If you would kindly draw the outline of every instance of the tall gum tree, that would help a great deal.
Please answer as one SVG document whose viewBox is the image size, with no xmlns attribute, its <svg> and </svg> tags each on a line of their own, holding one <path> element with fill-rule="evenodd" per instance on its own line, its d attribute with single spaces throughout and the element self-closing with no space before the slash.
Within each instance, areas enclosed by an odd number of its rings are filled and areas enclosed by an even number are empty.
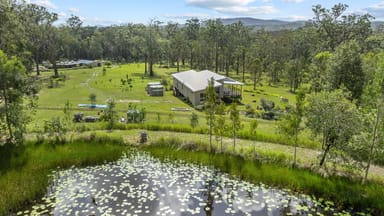
<svg viewBox="0 0 384 216">
<path fill-rule="evenodd" d="M 368 82 L 365 88 L 362 96 L 361 119 L 361 129 L 358 134 L 355 135 L 350 143 L 350 153 L 354 159 L 362 164 L 364 171 L 362 182 L 364 184 L 367 180 L 371 165 L 384 154 L 384 60 L 383 62 L 384 51 L 375 55 L 369 54 L 366 55 L 365 60 L 367 74 L 371 74 L 372 78 Z"/>
<path fill-rule="evenodd" d="M 210 150 L 212 153 L 212 139 L 215 123 L 215 119 L 216 121 L 215 115 L 217 107 L 216 103 L 217 101 L 217 97 L 214 85 L 216 83 L 215 82 L 212 76 L 211 78 L 208 82 L 208 86 L 206 87 L 205 94 L 206 101 L 205 102 L 205 109 L 207 124 L 209 126 L 210 144 Z"/>
<path fill-rule="evenodd" d="M 0 135 L 2 134 L 6 136 L 7 143 L 21 143 L 23 140 L 23 136 L 26 130 L 26 125 L 30 119 L 27 114 L 29 110 L 26 110 L 32 106 L 26 106 L 25 102 L 25 98 L 33 99 L 33 98 L 37 92 L 33 82 L 28 77 L 24 66 L 18 58 L 14 57 L 8 58 L 0 49 L 0 118 L 2 123 L 4 123 L 0 129 Z M 26 105 L 34 105 L 30 103 Z"/>
</svg>

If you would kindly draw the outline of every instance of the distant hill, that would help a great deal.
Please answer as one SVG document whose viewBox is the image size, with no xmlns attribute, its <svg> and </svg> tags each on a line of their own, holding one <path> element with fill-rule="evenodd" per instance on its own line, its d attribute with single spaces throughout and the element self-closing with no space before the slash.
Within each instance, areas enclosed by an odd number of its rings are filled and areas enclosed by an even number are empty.
<svg viewBox="0 0 384 216">
<path fill-rule="evenodd" d="M 221 19 L 224 25 L 228 25 L 240 21 L 246 26 L 253 28 L 255 30 L 264 29 L 267 31 L 277 31 L 287 29 L 291 30 L 299 28 L 304 26 L 307 21 L 291 21 L 273 20 L 269 20 L 259 19 L 247 17 L 243 17 L 239 18 L 225 18 Z M 375 31 L 380 25 L 384 25 L 384 21 L 373 21 L 372 23 L 372 27 Z"/>
<path fill-rule="evenodd" d="M 289 22 L 291 21 L 273 20 L 268 20 L 252 18 L 244 17 L 242 18 L 229 18 L 221 19 L 224 25 L 227 25 L 241 21 L 244 25 L 252 28 L 256 30 L 263 29 L 267 30 L 268 31 L 274 31 L 286 29 L 296 29 L 304 26 L 306 21 L 295 21 Z"/>
</svg>

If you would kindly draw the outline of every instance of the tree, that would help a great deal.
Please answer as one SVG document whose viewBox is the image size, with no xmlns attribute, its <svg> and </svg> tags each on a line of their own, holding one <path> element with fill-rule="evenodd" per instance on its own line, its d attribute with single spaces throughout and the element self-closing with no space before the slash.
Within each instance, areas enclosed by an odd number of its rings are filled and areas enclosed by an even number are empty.
<svg viewBox="0 0 384 216">
<path fill-rule="evenodd" d="M 110 98 L 112 99 L 109 99 L 107 105 L 107 109 L 105 109 L 104 114 L 104 121 L 106 121 L 108 122 L 107 126 L 107 129 L 112 130 L 117 120 L 117 113 L 115 109 L 116 104 L 115 103 L 114 99 Z"/>
<path fill-rule="evenodd" d="M 223 137 L 225 134 L 227 129 L 226 120 L 226 107 L 224 103 L 220 103 L 220 104 L 217 108 L 216 112 L 217 116 L 215 123 L 214 129 L 217 141 L 221 140 L 220 141 L 220 148 L 221 152 L 223 151 L 223 147 L 222 143 Z"/>
<path fill-rule="evenodd" d="M 234 102 L 230 105 L 228 112 L 229 110 L 229 112 L 231 123 L 229 127 L 232 135 L 233 137 L 233 148 L 235 151 L 236 141 L 236 136 L 238 131 L 241 127 L 240 114 L 238 109 L 237 108 L 237 104 L 238 103 Z"/>
<path fill-rule="evenodd" d="M 44 48 L 44 44 L 46 39 L 45 36 L 45 30 L 53 25 L 53 24 L 57 19 L 57 15 L 51 13 L 44 7 L 33 4 L 27 4 L 23 9 L 23 15 L 25 18 L 24 25 L 28 27 L 26 33 L 28 38 L 27 43 L 28 47 L 32 54 L 36 67 L 36 71 L 37 75 L 40 75 L 40 70 L 39 65 L 43 59 L 42 59 L 46 54 Z"/>
<path fill-rule="evenodd" d="M 66 141 L 66 134 L 68 130 L 68 126 L 65 122 L 65 120 L 57 116 L 58 117 L 52 117 L 50 121 L 45 120 L 44 123 L 44 132 L 48 134 L 49 137 L 54 137 L 55 139 L 55 143 L 65 143 Z"/>
<path fill-rule="evenodd" d="M 219 69 L 219 58 L 221 42 L 223 36 L 224 26 L 221 20 L 219 19 L 215 19 L 217 20 L 208 20 L 206 23 L 205 32 L 205 36 L 207 39 L 208 44 L 210 44 L 211 48 L 206 51 L 211 51 L 210 56 L 213 56 L 214 60 L 213 62 L 214 64 L 215 72 L 218 73 Z"/>
<path fill-rule="evenodd" d="M 197 48 L 195 48 L 199 35 L 200 26 L 200 22 L 197 18 L 193 18 L 188 20 L 187 20 L 185 24 L 185 29 L 184 34 L 185 32 L 188 43 L 189 50 L 190 54 L 189 59 L 190 68 L 193 69 L 194 67 L 195 49 Z"/>
<path fill-rule="evenodd" d="M 89 100 L 93 106 L 94 104 L 95 106 L 97 96 L 96 95 L 95 93 L 91 93 L 89 96 Z"/>
<path fill-rule="evenodd" d="M 362 61 L 360 56 L 361 50 L 359 46 L 356 41 L 349 41 L 342 44 L 336 48 L 335 53 L 330 60 L 330 76 L 331 81 L 332 89 L 339 89 L 343 84 L 351 93 L 352 99 L 359 99 L 363 91 L 365 83 L 365 75 L 362 66 Z"/>
<path fill-rule="evenodd" d="M 262 63 L 260 59 L 259 58 L 255 58 L 251 60 L 250 61 L 248 65 L 248 69 L 252 72 L 253 82 L 253 90 L 256 90 L 256 86 L 259 81 L 261 80 L 262 76 Z"/>
<path fill-rule="evenodd" d="M 293 167 L 297 166 L 296 165 L 297 144 L 298 140 L 298 136 L 300 132 L 303 128 L 301 128 L 300 124 L 301 124 L 304 113 L 304 107 L 305 93 L 303 89 L 301 89 L 297 92 L 296 99 L 296 104 L 294 108 L 286 115 L 282 119 L 279 124 L 279 131 L 286 135 L 287 136 L 289 140 L 293 138 L 294 144 L 294 158 Z"/>
<path fill-rule="evenodd" d="M 26 42 L 27 40 L 25 27 L 20 20 L 20 15 L 24 14 L 19 10 L 20 6 L 15 2 L 17 1 L 0 0 L 0 50 L 9 55 L 17 55 L 21 57 L 26 50 Z M 20 59 L 24 62 L 25 59 Z"/>
<path fill-rule="evenodd" d="M 71 129 L 72 127 L 73 118 L 72 116 L 73 114 L 72 109 L 72 105 L 69 100 L 67 100 L 63 108 L 64 117 L 63 120 L 65 123 L 68 129 Z"/>
<path fill-rule="evenodd" d="M 309 68 L 310 74 L 310 82 L 309 80 L 310 86 L 310 91 L 313 92 L 319 92 L 325 90 L 329 90 L 331 89 L 330 68 L 329 62 L 333 55 L 333 54 L 327 51 L 325 52 L 321 52 L 317 54 L 313 57 L 312 62 Z"/>
<path fill-rule="evenodd" d="M 373 69 L 374 71 L 373 79 L 369 81 L 365 89 L 362 97 L 363 103 L 363 108 L 361 113 L 362 125 L 360 132 L 356 134 L 350 143 L 350 152 L 353 158 L 363 164 L 364 168 L 364 176 L 362 181 L 363 185 L 367 180 L 368 174 L 372 163 L 384 154 L 384 65 L 382 60 L 376 61 L 376 68 Z M 380 53 L 375 56 L 372 56 L 374 60 L 376 57 L 382 58 L 383 53 Z"/>
<path fill-rule="evenodd" d="M 159 30 L 159 24 L 162 22 L 152 19 L 151 18 L 148 28 L 147 27 L 148 33 L 146 39 L 146 59 L 148 62 L 149 69 L 148 67 L 149 74 L 151 77 L 154 76 L 153 66 L 155 62 L 158 52 L 159 46 L 158 42 Z"/>
<path fill-rule="evenodd" d="M 46 40 L 45 48 L 47 51 L 47 57 L 51 64 L 54 71 L 54 77 L 58 77 L 59 75 L 57 65 L 57 61 L 59 57 L 60 46 L 61 44 L 61 39 L 60 37 L 61 35 L 56 27 L 52 26 L 46 26 L 46 29 L 43 30 L 46 31 L 45 37 L 46 35 L 45 42 Z M 54 19 L 58 19 L 56 13 Z"/>
<path fill-rule="evenodd" d="M 194 112 L 192 112 L 190 120 L 190 124 L 192 128 L 198 127 L 197 126 L 199 123 L 198 119 L 198 115 Z"/>
<path fill-rule="evenodd" d="M 360 15 L 353 14 L 344 15 L 348 8 L 348 5 L 339 3 L 335 5 L 330 9 L 323 8 L 321 5 L 317 5 L 313 6 L 312 10 L 314 13 L 313 24 L 318 30 L 322 44 L 326 49 L 332 51 L 338 46 L 342 43 L 351 40 L 355 39 L 361 45 L 365 40 L 372 32 L 371 25 L 371 21 L 372 17 L 368 14 Z"/>
<path fill-rule="evenodd" d="M 290 92 L 296 92 L 297 88 L 298 89 L 302 82 L 303 78 L 303 64 L 301 60 L 299 59 L 293 59 L 295 60 L 291 60 L 285 63 L 285 67 L 288 77 L 287 77 L 289 82 L 290 90 Z"/>
<path fill-rule="evenodd" d="M 346 145 L 356 131 L 356 125 L 358 125 L 358 121 L 356 108 L 354 104 L 345 98 L 341 89 L 331 92 L 323 91 L 319 93 L 313 93 L 308 96 L 308 103 L 306 109 L 307 127 L 311 130 L 314 135 L 320 135 L 322 140 L 322 148 L 323 152 L 320 161 L 320 166 L 323 165 L 329 152 L 334 149 L 337 150 L 342 150 L 346 149 Z"/>
<path fill-rule="evenodd" d="M 0 120 L 6 124 L 0 129 L 4 129 L 8 142 L 11 142 L 19 144 L 23 141 L 23 136 L 26 130 L 26 126 L 30 119 L 27 114 L 34 106 L 34 98 L 37 93 L 37 88 L 34 81 L 26 74 L 25 68 L 19 59 L 15 57 L 8 58 L 0 49 L 0 102 Z M 29 102 L 26 105 L 25 102 Z"/>
<path fill-rule="evenodd" d="M 206 117 L 208 126 L 209 126 L 210 144 L 210 150 L 212 153 L 212 139 L 213 131 L 215 123 L 215 118 L 216 104 L 217 98 L 214 84 L 216 84 L 212 76 L 211 78 L 208 82 L 208 85 L 205 90 L 206 99 L 204 108 L 205 108 Z"/>
<path fill-rule="evenodd" d="M 259 124 L 258 120 L 254 119 L 255 120 L 252 120 L 249 126 L 250 133 L 252 134 L 254 142 L 254 146 L 256 146 L 255 144 L 257 136 L 257 131 L 256 131 Z"/>
</svg>

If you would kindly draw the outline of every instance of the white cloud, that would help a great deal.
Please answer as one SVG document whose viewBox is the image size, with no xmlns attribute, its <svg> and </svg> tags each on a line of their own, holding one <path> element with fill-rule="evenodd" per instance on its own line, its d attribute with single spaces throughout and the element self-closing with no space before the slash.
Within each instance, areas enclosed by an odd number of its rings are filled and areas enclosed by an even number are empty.
<svg viewBox="0 0 384 216">
<path fill-rule="evenodd" d="M 371 15 L 378 19 L 383 19 L 384 17 L 384 1 L 382 1 L 378 3 L 370 6 L 368 8 L 362 9 Z"/>
<path fill-rule="evenodd" d="M 72 13 L 76 13 L 80 12 L 80 9 L 76 8 L 71 8 L 68 10 Z"/>
<path fill-rule="evenodd" d="M 204 8 L 207 9 L 211 9 L 217 12 L 222 13 L 235 15 L 250 16 L 265 14 L 269 14 L 276 13 L 277 9 L 269 5 L 253 6 L 249 5 L 257 0 L 186 0 L 187 5 Z M 258 0 L 261 2 L 266 3 L 272 0 Z"/>
<path fill-rule="evenodd" d="M 228 7 L 235 6 L 244 6 L 256 1 L 257 0 L 186 0 L 187 5 L 195 6 L 205 8 Z"/>
<path fill-rule="evenodd" d="M 49 0 L 29 0 L 25 2 L 27 3 L 34 4 L 45 7 L 51 9 L 58 9 L 58 7 Z"/>
<path fill-rule="evenodd" d="M 284 19 L 284 20 L 297 21 L 304 21 L 309 20 L 313 17 L 309 17 L 300 15 L 294 15 L 290 16 Z"/>
<path fill-rule="evenodd" d="M 59 18 L 64 18 L 62 19 L 67 18 L 68 15 L 64 12 L 59 12 L 58 14 Z"/>
<path fill-rule="evenodd" d="M 300 3 L 304 1 L 305 0 L 282 0 L 283 2 L 294 3 Z"/>
<path fill-rule="evenodd" d="M 178 14 L 174 15 L 170 14 L 165 14 L 162 16 L 168 19 L 177 19 L 184 20 L 194 18 L 203 19 L 207 19 L 212 17 L 213 16 L 208 14 L 202 13 L 186 13 L 182 14 Z"/>
<path fill-rule="evenodd" d="M 235 6 L 231 7 L 224 7 L 220 8 L 220 7 L 214 9 L 217 11 L 223 13 L 231 14 L 236 15 L 245 15 L 250 16 L 266 14 L 272 14 L 277 12 L 277 9 L 272 6 L 266 6 L 252 7 Z"/>
</svg>

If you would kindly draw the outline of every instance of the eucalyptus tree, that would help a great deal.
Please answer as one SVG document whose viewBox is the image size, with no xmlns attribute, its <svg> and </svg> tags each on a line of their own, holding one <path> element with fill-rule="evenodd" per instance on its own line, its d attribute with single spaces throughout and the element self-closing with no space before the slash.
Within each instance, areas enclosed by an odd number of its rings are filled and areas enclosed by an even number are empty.
<svg viewBox="0 0 384 216">
<path fill-rule="evenodd" d="M 225 134 L 228 128 L 227 124 L 226 123 L 226 107 L 224 103 L 219 103 L 221 104 L 217 107 L 216 114 L 217 114 L 215 123 L 214 130 L 216 136 L 216 140 L 219 141 L 220 141 L 220 150 L 222 153 L 223 149 L 223 137 Z"/>
<path fill-rule="evenodd" d="M 351 93 L 352 99 L 359 99 L 363 91 L 365 83 L 365 75 L 362 66 L 362 61 L 360 55 L 361 51 L 360 47 L 356 41 L 352 40 L 352 41 L 343 42 L 341 45 L 336 48 L 334 54 L 330 60 L 330 71 L 332 88 L 335 89 L 340 88 L 343 84 Z"/>
<path fill-rule="evenodd" d="M 176 35 L 179 30 L 178 24 L 173 22 L 168 22 L 166 26 L 164 27 L 165 33 L 166 45 L 166 52 L 168 64 L 169 68 L 170 67 L 174 66 L 174 62 L 176 61 L 175 53 L 179 51 L 175 51 L 175 43 Z"/>
<path fill-rule="evenodd" d="M 250 133 L 253 137 L 254 150 L 256 151 L 256 145 L 257 133 L 257 129 L 259 125 L 259 123 L 257 119 L 255 119 L 251 121 L 249 127 L 249 131 Z"/>
<path fill-rule="evenodd" d="M 165 27 L 166 33 L 167 44 L 168 60 L 170 65 L 173 66 L 174 62 L 176 62 L 177 66 L 177 72 L 181 71 L 180 70 L 180 61 L 185 58 L 184 57 L 184 53 L 186 53 L 182 50 L 185 50 L 187 45 L 184 36 L 186 35 L 183 33 L 183 29 L 180 28 L 177 23 L 175 23 L 169 22 Z"/>
<path fill-rule="evenodd" d="M 29 77 L 23 64 L 18 58 L 14 57 L 10 58 L 0 50 L 0 121 L 1 119 L 0 128 L 0 132 L 5 133 L 8 142 L 17 143 L 22 143 L 27 124 L 30 120 L 28 114 L 34 106 L 34 102 L 37 91 L 36 83 Z"/>
<path fill-rule="evenodd" d="M 255 61 L 255 60 L 259 59 L 261 63 L 259 71 L 266 74 L 268 78 L 268 83 L 270 84 L 278 82 L 278 73 L 282 68 L 282 64 L 278 63 L 281 59 L 277 58 L 278 46 L 281 46 L 281 43 L 274 38 L 271 33 L 264 30 L 260 30 L 255 33 L 254 37 L 254 42 L 252 46 L 252 52 L 250 52 L 250 57 L 251 61 Z"/>
<path fill-rule="evenodd" d="M 219 56 L 222 49 L 223 41 L 224 26 L 221 20 L 217 19 L 213 20 L 207 20 L 205 24 L 204 30 L 205 36 L 210 47 L 211 48 L 206 50 L 211 52 L 210 53 L 209 55 L 212 59 L 213 56 L 213 63 L 215 72 L 218 73 L 219 71 Z"/>
<path fill-rule="evenodd" d="M 146 38 L 145 36 L 146 42 L 146 51 L 145 60 L 146 64 L 148 61 L 148 70 L 146 66 L 145 71 L 145 73 L 149 72 L 149 76 L 154 76 L 154 72 L 153 67 L 158 56 L 160 49 L 159 44 L 159 40 L 158 42 L 160 35 L 159 26 L 161 23 L 160 21 L 153 19 L 151 19 L 146 29 L 147 29 Z"/>
<path fill-rule="evenodd" d="M 112 130 L 114 127 L 116 123 L 118 118 L 116 108 L 116 104 L 113 98 L 110 98 L 107 103 L 107 108 L 104 112 L 103 120 L 106 121 L 107 121 L 107 126 L 106 126 L 108 130 Z"/>
<path fill-rule="evenodd" d="M 52 26 L 55 19 L 55 15 L 49 11 L 44 7 L 33 4 L 27 4 L 23 7 L 24 25 L 29 27 L 27 32 L 26 30 L 26 35 L 28 39 L 27 42 L 27 46 L 31 53 L 33 57 L 36 67 L 36 71 L 37 75 L 40 75 L 40 70 L 39 65 L 43 59 L 45 52 L 44 47 L 45 39 L 45 30 L 47 26 Z"/>
<path fill-rule="evenodd" d="M 195 18 L 191 18 L 193 19 L 188 19 L 185 24 L 184 30 L 185 36 L 186 37 L 189 49 L 189 64 L 191 69 L 195 68 L 194 67 L 194 63 L 196 52 L 197 42 L 199 37 L 200 31 L 200 23 L 199 19 Z"/>
<path fill-rule="evenodd" d="M 241 67 L 242 75 L 242 79 L 244 83 L 244 79 L 246 67 L 246 63 L 247 63 L 246 59 L 248 55 L 247 54 L 252 43 L 251 30 L 250 28 L 246 26 L 240 21 L 238 22 L 231 25 L 231 26 L 233 30 L 233 41 L 235 48 L 229 52 L 233 52 L 235 56 L 235 62 L 236 74 L 239 74 L 240 70 L 240 66 Z"/>
<path fill-rule="evenodd" d="M 325 51 L 317 54 L 312 58 L 312 62 L 309 67 L 309 77 L 310 91 L 313 92 L 319 92 L 325 90 L 327 90 L 326 91 L 331 89 L 330 66 L 330 59 L 332 58 L 333 54 L 327 51 Z"/>
<path fill-rule="evenodd" d="M 247 61 L 246 60 L 248 51 L 251 44 L 250 29 L 244 25 L 241 21 L 238 22 L 234 23 L 225 26 L 224 30 L 223 35 L 220 40 L 221 40 L 221 45 L 223 52 L 222 57 L 222 65 L 225 65 L 225 70 L 227 77 L 229 74 L 230 66 L 233 66 L 236 70 L 236 74 L 238 75 L 241 68 L 243 80 L 244 83 L 246 66 Z"/>
<path fill-rule="evenodd" d="M 133 32 L 131 40 L 132 48 L 131 52 L 135 61 L 142 61 L 145 59 L 146 53 L 146 41 L 145 37 L 146 33 L 146 26 L 142 24 L 134 24 L 134 26 L 132 29 Z"/>
<path fill-rule="evenodd" d="M 52 67 L 54 71 L 54 77 L 58 77 L 59 75 L 57 65 L 57 61 L 59 57 L 62 45 L 62 38 L 59 29 L 54 26 L 46 26 L 45 30 L 46 32 L 45 36 L 46 44 L 45 42 L 45 47 L 47 54 L 47 58 L 52 65 Z M 57 15 L 55 15 L 55 19 L 57 19 Z"/>
<path fill-rule="evenodd" d="M 331 9 L 327 9 L 319 5 L 315 5 L 312 9 L 314 16 L 312 22 L 313 26 L 317 28 L 321 41 L 323 48 L 333 51 L 338 46 L 343 42 L 348 41 L 354 39 L 361 45 L 365 40 L 372 32 L 371 26 L 371 22 L 372 16 L 368 14 L 358 15 L 353 13 L 347 14 L 347 10 L 349 6 L 345 4 L 340 3 L 335 5 Z"/>
<path fill-rule="evenodd" d="M 208 85 L 205 90 L 205 102 L 204 107 L 206 115 L 207 124 L 209 128 L 210 144 L 210 149 L 211 153 L 213 151 L 212 146 L 212 138 L 215 125 L 215 119 L 216 121 L 215 115 L 217 107 L 217 97 L 215 87 L 215 82 L 212 76 L 211 78 L 208 82 Z"/>
<path fill-rule="evenodd" d="M 382 59 L 384 55 L 384 53 L 382 52 L 370 57 L 375 60 L 368 63 L 373 63 L 375 67 L 369 69 L 373 70 L 373 79 L 370 79 L 365 88 L 362 96 L 361 123 L 362 126 L 360 132 L 356 134 L 350 143 L 350 152 L 353 158 L 363 164 L 364 170 L 364 176 L 362 181 L 364 184 L 367 180 L 368 174 L 372 163 L 381 158 L 384 154 L 384 63 Z"/>
<path fill-rule="evenodd" d="M 20 59 L 26 66 L 30 66 L 30 55 L 26 48 L 27 41 L 26 32 L 26 27 L 21 19 L 22 11 L 25 5 L 19 5 L 17 1 L 0 0 L 0 50 L 1 50 L 8 55 L 17 55 Z"/>
<path fill-rule="evenodd" d="M 294 158 L 293 167 L 297 166 L 296 165 L 297 146 L 298 138 L 300 131 L 304 128 L 302 128 L 301 124 L 304 114 L 305 91 L 306 90 L 302 89 L 301 89 L 297 92 L 296 97 L 296 103 L 292 110 L 287 114 L 283 117 L 282 121 L 280 121 L 279 126 L 279 131 L 286 135 L 289 139 L 293 139 L 294 145 Z"/>
<path fill-rule="evenodd" d="M 288 58 L 284 60 L 285 70 L 284 71 L 290 87 L 290 92 L 295 92 L 299 88 L 302 83 L 306 81 L 308 70 L 312 57 L 313 53 L 313 46 L 315 38 L 316 37 L 313 33 L 313 29 L 308 27 L 304 27 L 297 30 L 284 32 L 284 34 L 287 39 L 288 43 L 287 43 L 284 55 Z"/>
<path fill-rule="evenodd" d="M 240 130 L 241 126 L 240 113 L 237 107 L 237 102 L 232 102 L 232 103 L 229 108 L 228 112 L 229 112 L 230 119 L 231 121 L 229 125 L 229 129 L 233 138 L 233 148 L 235 151 L 236 144 L 236 140 L 237 132 Z"/>
<path fill-rule="evenodd" d="M 333 91 L 325 91 L 309 94 L 306 109 L 306 126 L 311 130 L 314 135 L 320 135 L 322 142 L 322 153 L 319 165 L 323 165 L 329 153 L 333 150 L 339 150 L 343 151 L 347 148 L 347 144 L 351 138 L 356 132 L 356 125 L 359 125 L 357 111 L 355 104 L 345 98 L 342 90 L 337 90 Z"/>
<path fill-rule="evenodd" d="M 247 65 L 248 70 L 250 71 L 252 75 L 253 85 L 253 90 L 256 90 L 257 83 L 261 81 L 262 76 L 263 72 L 263 68 L 262 64 L 263 64 L 261 59 L 257 57 L 249 57 L 249 62 Z"/>
</svg>

